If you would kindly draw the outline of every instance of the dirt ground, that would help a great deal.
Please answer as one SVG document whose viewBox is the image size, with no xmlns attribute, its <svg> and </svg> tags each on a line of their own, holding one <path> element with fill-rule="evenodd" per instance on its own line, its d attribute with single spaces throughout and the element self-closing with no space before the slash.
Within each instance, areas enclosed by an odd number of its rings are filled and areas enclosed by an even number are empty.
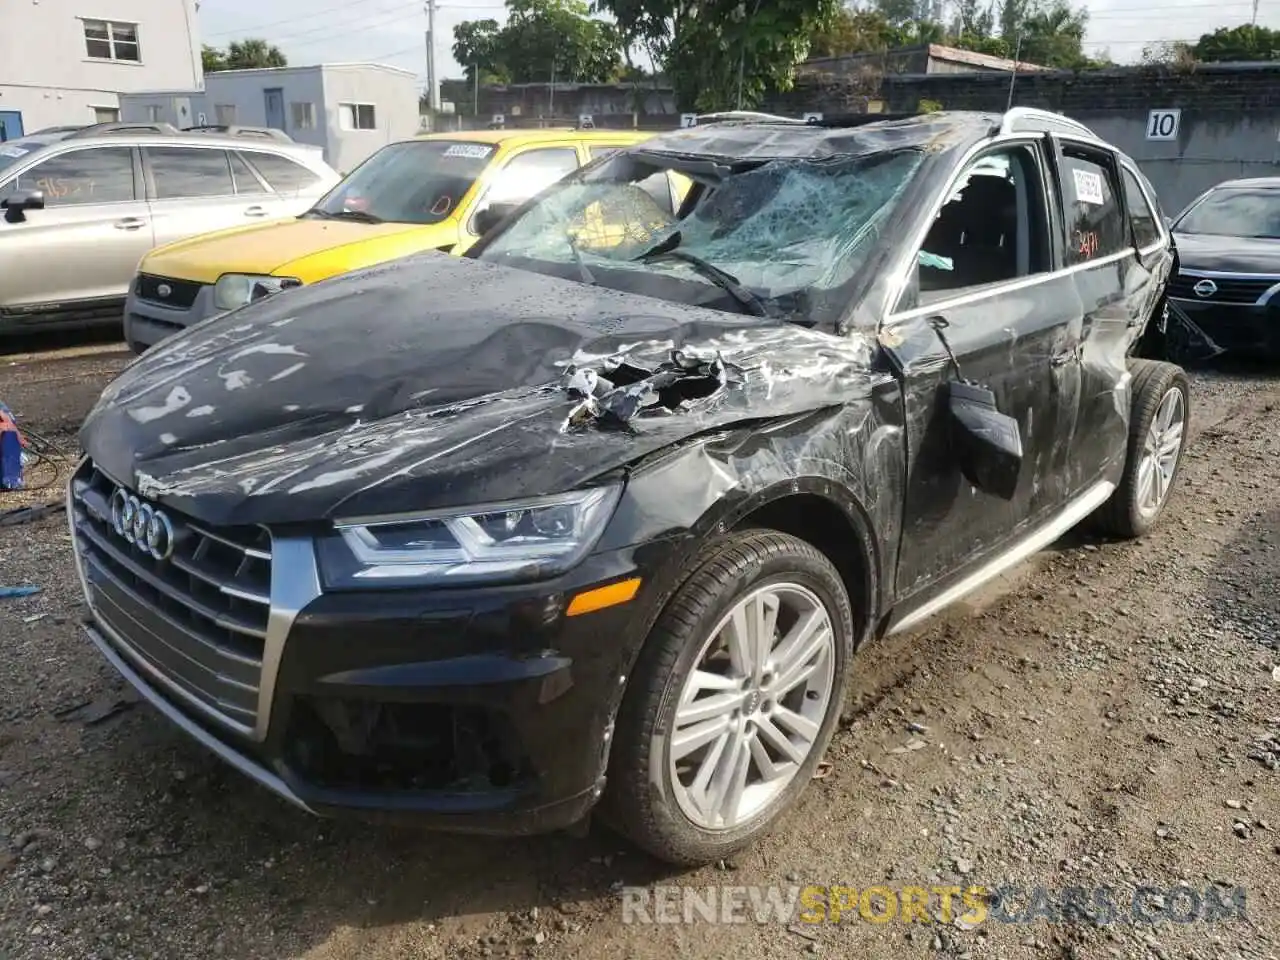
<svg viewBox="0 0 1280 960">
<path fill-rule="evenodd" d="M 828 773 L 771 837 L 733 862 L 684 873 L 656 865 L 598 826 L 585 838 L 557 836 L 511 841 L 432 835 L 312 819 L 277 800 L 210 757 L 134 698 L 79 635 L 80 602 L 62 517 L 0 529 L 0 584 L 38 583 L 41 594 L 0 601 L 0 959 L 230 958 L 285 960 L 514 957 L 599 958 L 951 957 L 962 958 L 1263 958 L 1280 949 L 1280 375 L 1219 369 L 1193 376 L 1193 433 L 1176 498 L 1160 528 L 1140 543 L 1106 543 L 1072 535 L 969 604 L 862 651 Z M 625 923 L 622 902 L 634 885 L 751 886 L 805 887 L 1019 887 L 1008 910 L 973 925 L 931 898 L 927 922 L 870 922 L 851 907 L 843 922 Z M 102 386 L 128 357 L 107 343 L 0 358 L 0 394 L 26 425 L 74 452 L 73 430 Z M 1054 899 L 1065 887 L 1114 889 L 1117 922 L 1089 911 L 1013 924 L 1041 886 Z M 1194 902 L 1229 901 L 1240 888 L 1244 915 L 1205 923 Z M 1145 910 L 1193 922 L 1132 923 L 1129 902 L 1143 884 Z M 61 496 L 51 489 L 0 497 L 0 509 Z"/>
</svg>

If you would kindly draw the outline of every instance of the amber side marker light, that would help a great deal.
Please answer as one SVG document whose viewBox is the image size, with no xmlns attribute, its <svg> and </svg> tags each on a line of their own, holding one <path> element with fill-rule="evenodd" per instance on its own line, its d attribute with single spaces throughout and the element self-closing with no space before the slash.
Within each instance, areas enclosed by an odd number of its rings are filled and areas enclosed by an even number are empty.
<svg viewBox="0 0 1280 960">
<path fill-rule="evenodd" d="M 642 582 L 640 578 L 632 578 L 582 592 L 575 596 L 567 608 L 566 616 L 578 616 L 628 602 L 634 598 Z"/>
</svg>

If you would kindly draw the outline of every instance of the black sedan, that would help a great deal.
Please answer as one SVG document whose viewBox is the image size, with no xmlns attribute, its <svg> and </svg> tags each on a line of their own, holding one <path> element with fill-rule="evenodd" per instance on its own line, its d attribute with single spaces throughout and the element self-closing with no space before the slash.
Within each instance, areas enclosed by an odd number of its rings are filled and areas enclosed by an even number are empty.
<svg viewBox="0 0 1280 960">
<path fill-rule="evenodd" d="M 1220 183 L 1193 201 L 1172 223 L 1180 269 L 1167 288 L 1172 319 L 1180 321 L 1169 326 L 1171 336 L 1189 335 L 1196 343 L 1188 355 L 1208 356 L 1229 351 L 1252 356 L 1280 357 L 1280 257 L 1280 177 L 1231 180 Z"/>
</svg>

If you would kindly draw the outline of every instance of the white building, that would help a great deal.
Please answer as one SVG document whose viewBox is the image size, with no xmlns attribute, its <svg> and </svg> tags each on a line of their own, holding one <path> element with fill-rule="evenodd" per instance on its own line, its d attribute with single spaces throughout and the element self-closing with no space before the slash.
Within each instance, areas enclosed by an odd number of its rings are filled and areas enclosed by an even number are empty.
<svg viewBox="0 0 1280 960">
<path fill-rule="evenodd" d="M 118 119 L 119 93 L 149 89 L 198 88 L 203 77 L 194 0 L 0 0 L 0 139 L 9 139 L 50 126 L 87 124 Z"/>
<path fill-rule="evenodd" d="M 128 121 L 165 121 L 180 127 L 205 124 L 263 126 L 281 129 L 296 141 L 321 146 L 328 164 L 346 174 L 383 144 L 415 135 L 419 130 L 419 96 L 413 72 L 380 64 L 352 63 L 223 71 L 206 74 L 203 91 L 171 88 L 121 96 L 121 119 Z"/>
</svg>

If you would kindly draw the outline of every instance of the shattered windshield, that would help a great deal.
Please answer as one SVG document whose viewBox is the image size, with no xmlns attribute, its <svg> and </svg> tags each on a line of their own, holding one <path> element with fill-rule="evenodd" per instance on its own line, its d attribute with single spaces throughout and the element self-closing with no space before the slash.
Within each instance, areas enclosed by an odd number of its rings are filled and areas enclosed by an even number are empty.
<svg viewBox="0 0 1280 960">
<path fill-rule="evenodd" d="M 435 224 L 443 221 L 452 213 L 489 163 L 497 148 L 492 144 L 457 141 L 417 140 L 391 144 L 377 152 L 336 186 L 303 216 L 315 218 L 339 218 L 414 224 Z"/>
<path fill-rule="evenodd" d="M 563 180 L 479 254 L 485 260 L 517 259 L 536 270 L 539 262 L 571 266 L 584 281 L 613 286 L 611 272 L 657 275 L 722 287 L 748 312 L 777 314 L 776 304 L 793 294 L 810 295 L 838 289 L 855 276 L 924 156 L 918 149 L 904 149 L 857 157 L 772 160 L 737 169 L 643 153 L 616 155 L 604 164 Z M 632 281 L 625 286 L 647 291 Z"/>
<path fill-rule="evenodd" d="M 1178 233 L 1218 235 L 1270 239 L 1280 239 L 1280 190 L 1265 189 L 1238 189 L 1214 191 L 1185 215 L 1175 228 Z"/>
</svg>

